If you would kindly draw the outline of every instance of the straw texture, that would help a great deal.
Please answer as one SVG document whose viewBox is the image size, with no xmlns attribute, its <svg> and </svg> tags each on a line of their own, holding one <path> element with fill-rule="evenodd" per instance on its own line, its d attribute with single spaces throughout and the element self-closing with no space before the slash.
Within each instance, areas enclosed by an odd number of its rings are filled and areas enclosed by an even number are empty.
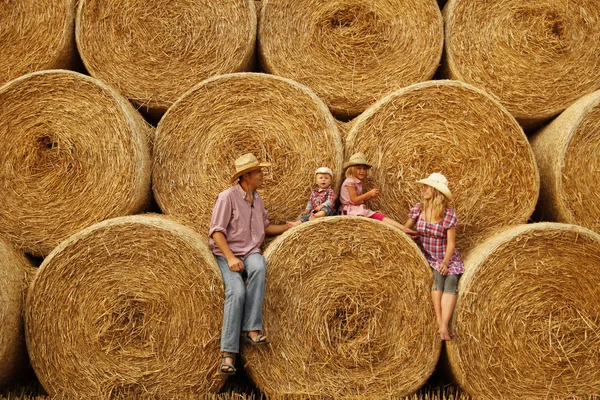
<svg viewBox="0 0 600 400">
<path fill-rule="evenodd" d="M 564 1 L 560 0 L 543 0 L 528 2 L 517 0 L 449 0 L 444 9 L 445 31 L 445 73 L 447 77 L 467 82 L 483 89 L 499 98 L 502 103 L 524 126 L 528 127 L 558 114 L 581 96 L 600 88 L 600 53 L 597 48 L 600 37 L 600 2 L 593 0 Z"/>
<path fill-rule="evenodd" d="M 19 377 L 28 364 L 23 326 L 24 295 L 28 281 L 34 270 L 32 265 L 23 255 L 12 248 L 5 242 L 0 239 L 0 388 L 4 388 L 10 384 Z"/>
<path fill-rule="evenodd" d="M 164 116 L 157 128 L 154 158 L 153 189 L 157 202 L 164 213 L 176 216 L 204 234 L 208 232 L 212 208 L 217 194 L 230 186 L 229 182 L 235 171 L 234 160 L 244 153 L 251 152 L 260 160 L 272 163 L 264 177 L 264 189 L 260 192 L 273 223 L 278 223 L 294 219 L 305 207 L 316 168 L 326 165 L 332 169 L 339 183 L 343 151 L 340 137 L 333 118 L 322 101 L 309 89 L 290 80 L 262 74 L 242 73 L 212 78 L 198 85 L 179 100 Z"/>
<path fill-rule="evenodd" d="M 435 0 L 415 0 L 411 1 L 379 0 L 368 1 L 350 0 L 321 1 L 317 0 L 264 0 L 258 36 L 260 57 L 265 71 L 292 79 L 311 87 L 327 104 L 334 114 L 345 118 L 357 115 L 384 95 L 411 84 L 433 78 L 441 58 L 443 46 L 443 23 L 441 13 Z"/>
<path fill-rule="evenodd" d="M 536 215 L 546 220 L 578 224 L 600 233 L 600 194 L 597 183 L 600 166 L 600 99 L 599 90 L 580 99 L 531 139 L 531 144 L 540 169 L 541 189 Z"/>
<path fill-rule="evenodd" d="M 113 90 L 95 79 L 74 72 L 62 71 L 45 71 L 26 75 L 0 87 L 0 189 L 3 201 L 0 211 L 0 234 L 27 252 L 40 256 L 47 255 L 58 243 L 77 231 L 103 219 L 137 212 L 143 209 L 150 196 L 150 157 L 148 140 L 151 130 L 149 126 L 128 102 Z"/>
<path fill-rule="evenodd" d="M 421 200 L 421 191 L 416 181 L 436 172 L 442 173 L 448 178 L 454 201 L 449 207 L 454 208 L 459 218 L 457 245 L 461 252 L 466 252 L 485 236 L 499 227 L 526 222 L 534 210 L 539 191 L 539 178 L 533 153 L 521 128 L 503 106 L 486 93 L 469 85 L 455 81 L 432 81 L 414 85 L 396 92 L 379 101 L 354 121 L 346 142 L 346 157 L 355 152 L 364 152 L 372 165 L 365 188 L 376 187 L 381 189 L 380 196 L 369 203 L 370 209 L 381 209 L 385 215 L 402 222 L 407 220 L 410 207 Z"/>
<path fill-rule="evenodd" d="M 224 296 L 220 274 L 214 258 L 201 237 L 191 230 L 163 217 L 147 215 L 115 218 L 97 224 L 78 233 L 62 243 L 43 262 L 29 290 L 27 299 L 26 320 L 27 345 L 35 372 L 44 388 L 52 396 L 102 398 L 121 396 L 127 398 L 169 398 L 198 396 L 208 391 L 218 390 L 223 383 L 218 374 L 220 329 L 222 321 L 222 300 Z"/>
<path fill-rule="evenodd" d="M 576 225 L 545 223 L 523 225 L 500 231 L 473 250 L 465 260 L 466 270 L 460 282 L 458 298 L 453 324 L 457 334 L 447 347 L 450 364 L 459 384 L 476 399 L 546 399 L 589 398 L 600 393 L 600 312 L 597 305 L 600 300 L 600 235 Z"/>
<path fill-rule="evenodd" d="M 263 318 L 264 328 L 272 343 L 269 348 L 242 347 L 242 354 L 246 362 L 246 371 L 269 398 L 306 398 L 333 399 L 356 398 L 396 398 L 414 393 L 430 376 L 437 362 L 441 346 L 430 301 L 431 272 L 420 250 L 412 240 L 395 228 L 367 218 L 338 216 L 321 218 L 289 230 L 272 242 L 265 252 L 268 268 Z"/>
<path fill-rule="evenodd" d="M 83 61 L 91 75 L 112 85 L 136 104 L 145 106 L 154 114 L 161 114 L 192 86 L 213 75 L 242 71 L 250 69 L 256 35 L 256 13 L 253 0 L 230 0 L 225 2 L 212 0 L 178 0 L 165 2 L 161 0 L 80 0 L 76 30 L 77 45 Z"/>
<path fill-rule="evenodd" d="M 0 85 L 27 73 L 42 70 L 61 68 L 72 68 L 76 62 L 77 54 L 74 36 L 75 9 L 74 0 L 20 0 L 18 1 L 3 1 L 0 6 Z"/>
</svg>

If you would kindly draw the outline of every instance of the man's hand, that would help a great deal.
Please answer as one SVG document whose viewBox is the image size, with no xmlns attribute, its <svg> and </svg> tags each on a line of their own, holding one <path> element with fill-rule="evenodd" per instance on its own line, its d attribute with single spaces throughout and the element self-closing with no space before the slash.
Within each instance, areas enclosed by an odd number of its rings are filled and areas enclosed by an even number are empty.
<svg viewBox="0 0 600 400">
<path fill-rule="evenodd" d="M 244 265 L 242 261 L 236 257 L 227 260 L 228 264 L 230 270 L 234 272 L 242 272 L 244 269 Z"/>
</svg>

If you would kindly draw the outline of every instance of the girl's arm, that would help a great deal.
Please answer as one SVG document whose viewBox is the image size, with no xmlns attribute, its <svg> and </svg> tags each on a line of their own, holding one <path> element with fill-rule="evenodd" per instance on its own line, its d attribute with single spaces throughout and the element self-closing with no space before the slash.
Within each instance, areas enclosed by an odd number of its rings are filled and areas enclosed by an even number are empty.
<svg viewBox="0 0 600 400">
<path fill-rule="evenodd" d="M 415 226 L 416 222 L 417 221 L 411 218 L 410 218 L 404 223 L 404 227 L 410 229 L 411 229 Z"/>
<path fill-rule="evenodd" d="M 447 228 L 447 242 L 446 251 L 442 262 L 439 267 L 439 272 L 443 275 L 448 275 L 449 271 L 448 267 L 452 257 L 455 249 L 456 235 L 456 228 Z"/>
<path fill-rule="evenodd" d="M 379 192 L 379 189 L 373 189 L 359 196 L 357 196 L 355 187 L 351 186 L 348 185 L 348 190 L 352 203 L 357 204 L 361 204 L 370 199 L 376 197 Z"/>
</svg>

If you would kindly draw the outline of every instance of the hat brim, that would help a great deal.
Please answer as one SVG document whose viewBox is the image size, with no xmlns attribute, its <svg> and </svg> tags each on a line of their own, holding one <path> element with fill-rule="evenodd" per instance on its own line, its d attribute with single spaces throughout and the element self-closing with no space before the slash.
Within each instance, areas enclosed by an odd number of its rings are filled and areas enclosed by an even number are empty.
<svg viewBox="0 0 600 400">
<path fill-rule="evenodd" d="M 448 200 L 452 200 L 452 194 L 448 187 L 436 181 L 431 180 L 427 179 L 423 179 L 416 182 L 422 184 L 432 187 L 436 189 L 444 195 Z"/>
<path fill-rule="evenodd" d="M 373 167 L 369 164 L 365 163 L 349 162 L 347 162 L 343 164 L 343 168 L 344 170 L 352 166 L 360 165 L 364 165 L 368 168 L 369 168 Z"/>
<path fill-rule="evenodd" d="M 230 183 L 234 183 L 240 176 L 248 172 L 271 166 L 272 164 L 267 162 L 263 162 L 256 165 L 248 167 L 235 173 L 230 180 Z"/>
</svg>

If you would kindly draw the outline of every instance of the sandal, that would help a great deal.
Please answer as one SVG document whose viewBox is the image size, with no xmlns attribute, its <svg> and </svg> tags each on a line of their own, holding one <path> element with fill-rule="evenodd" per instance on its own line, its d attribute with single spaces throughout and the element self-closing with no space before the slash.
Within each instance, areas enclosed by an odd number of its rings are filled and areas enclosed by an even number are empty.
<svg viewBox="0 0 600 400">
<path fill-rule="evenodd" d="M 254 340 L 250 337 L 248 332 L 247 332 L 242 336 L 244 344 L 245 343 L 247 343 L 253 346 L 257 346 L 266 345 L 270 344 L 270 343 L 265 335 L 259 334 L 257 335 L 256 340 Z"/>
<path fill-rule="evenodd" d="M 222 375 L 228 375 L 226 376 L 235 375 L 236 373 L 236 369 L 234 365 L 235 363 L 235 355 L 231 354 L 223 354 L 222 357 L 221 364 L 219 368 L 219 373 Z M 229 359 L 233 359 L 232 363 L 228 363 L 226 360 Z"/>
</svg>

